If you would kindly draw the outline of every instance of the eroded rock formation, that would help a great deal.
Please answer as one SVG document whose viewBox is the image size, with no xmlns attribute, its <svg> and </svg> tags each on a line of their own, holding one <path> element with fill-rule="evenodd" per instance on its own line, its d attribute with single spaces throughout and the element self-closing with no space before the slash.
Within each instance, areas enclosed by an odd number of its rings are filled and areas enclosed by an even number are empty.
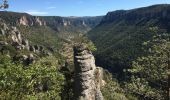
<svg viewBox="0 0 170 100">
<path fill-rule="evenodd" d="M 74 82 L 75 80 L 74 87 L 74 94 L 75 100 L 103 100 L 103 98 L 102 94 L 100 90 L 102 79 L 102 74 L 101 69 L 96 67 L 95 62 L 94 56 L 92 55 L 91 51 L 86 48 L 85 45 L 74 46 L 74 55 L 75 71 L 75 75 Z"/>
<path fill-rule="evenodd" d="M 29 25 L 29 21 L 27 20 L 26 16 L 24 16 L 20 18 L 19 23 L 21 25 Z M 32 25 L 32 24 L 31 23 L 31 25 Z"/>
<path fill-rule="evenodd" d="M 46 22 L 43 20 L 39 18 L 41 17 L 29 16 L 22 16 L 19 20 L 19 25 L 30 26 L 38 25 L 39 26 L 46 26 Z"/>
</svg>

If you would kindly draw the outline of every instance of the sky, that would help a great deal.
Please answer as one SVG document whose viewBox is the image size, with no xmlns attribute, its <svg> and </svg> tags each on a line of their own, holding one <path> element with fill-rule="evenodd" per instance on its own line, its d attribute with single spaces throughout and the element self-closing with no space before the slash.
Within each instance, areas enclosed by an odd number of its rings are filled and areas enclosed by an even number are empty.
<svg viewBox="0 0 170 100">
<path fill-rule="evenodd" d="M 122 10 L 122 9 L 126 10 L 131 9 L 148 6 L 156 4 L 170 4 L 170 0 L 8 0 L 10 5 L 9 9 L 6 10 L 8 11 L 21 12 L 25 12 L 31 14 L 31 15 L 46 16 L 95 16 L 106 15 L 108 11 Z M 1 4 L 2 2 L 2 0 L 0 0 Z"/>
</svg>

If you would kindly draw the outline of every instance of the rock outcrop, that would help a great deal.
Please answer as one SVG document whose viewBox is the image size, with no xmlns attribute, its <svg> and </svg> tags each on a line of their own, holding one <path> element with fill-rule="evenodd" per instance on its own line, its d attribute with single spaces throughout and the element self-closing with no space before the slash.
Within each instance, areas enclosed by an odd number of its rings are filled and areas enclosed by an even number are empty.
<svg viewBox="0 0 170 100">
<path fill-rule="evenodd" d="M 10 34 L 12 41 L 12 43 L 11 43 L 15 48 L 20 50 L 25 49 L 29 50 L 29 43 L 27 39 L 24 39 L 24 37 L 22 37 L 21 32 L 20 34 L 19 29 L 18 31 L 16 27 L 12 27 L 10 30 L 9 34 Z"/>
<path fill-rule="evenodd" d="M 19 19 L 19 24 L 22 25 L 29 25 L 30 24 L 26 17 L 27 16 L 24 16 Z M 32 22 L 31 25 L 33 24 Z"/>
<path fill-rule="evenodd" d="M 14 60 L 17 59 L 19 60 L 21 58 L 22 61 L 27 65 L 28 65 L 34 62 L 35 58 L 33 54 L 35 53 L 38 54 L 43 54 L 47 56 L 52 56 L 51 51 L 47 50 L 46 50 L 44 46 L 36 45 L 31 45 L 29 41 L 29 40 L 26 39 L 17 28 L 10 25 L 11 24 L 6 24 L 6 22 L 2 19 L 0 17 L 0 51 L 3 55 L 6 51 L 8 55 L 9 51 L 11 48 L 17 50 L 15 51 L 20 51 L 25 50 L 30 52 L 32 52 L 26 55 L 15 55 L 13 56 Z M 29 21 L 26 21 L 21 23 L 24 25 L 31 24 L 27 22 Z M 37 22 L 38 23 L 41 25 L 43 24 L 39 22 L 38 21 L 40 21 L 40 19 L 37 19 Z M 25 16 L 23 19 L 23 21 L 25 20 Z"/>
<path fill-rule="evenodd" d="M 39 17 L 34 17 L 35 19 L 35 23 L 39 25 L 40 26 L 46 26 L 46 22 Z"/>
<path fill-rule="evenodd" d="M 74 94 L 75 100 L 103 100 L 103 98 L 102 94 L 100 90 L 102 79 L 102 73 L 101 69 L 96 67 L 95 62 L 94 56 L 92 55 L 91 51 L 87 49 L 84 45 L 74 46 L 74 55 L 75 71 L 75 75 L 74 82 L 75 80 L 74 87 Z"/>
<path fill-rule="evenodd" d="M 33 16 L 23 16 L 19 19 L 18 23 L 19 25 L 30 26 L 36 26 L 34 25 L 42 26 L 46 26 L 46 22 L 39 17 Z"/>
</svg>

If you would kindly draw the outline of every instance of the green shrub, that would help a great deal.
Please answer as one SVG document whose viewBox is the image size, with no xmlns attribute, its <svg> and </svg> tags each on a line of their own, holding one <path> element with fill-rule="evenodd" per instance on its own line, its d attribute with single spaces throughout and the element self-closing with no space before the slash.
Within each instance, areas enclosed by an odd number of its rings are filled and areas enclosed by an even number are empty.
<svg viewBox="0 0 170 100">
<path fill-rule="evenodd" d="M 111 74 L 108 72 L 104 72 L 104 78 L 102 79 L 104 79 L 106 83 L 104 87 L 103 86 L 101 90 L 103 95 L 105 99 L 106 100 L 128 100 L 128 99 L 125 95 L 123 90 L 120 86 L 116 79 L 113 79 Z"/>
<path fill-rule="evenodd" d="M 0 99 L 3 100 L 5 99 L 10 100 L 8 99 L 17 100 L 32 100 L 45 99 L 43 100 L 55 99 L 60 100 L 60 94 L 62 90 L 63 85 L 65 80 L 64 76 L 58 70 L 56 66 L 48 66 L 44 64 L 38 63 L 33 64 L 27 67 L 24 66 L 20 64 L 13 64 L 10 59 L 10 58 L 4 56 L 0 58 L 0 79 L 1 77 L 0 84 Z"/>
</svg>

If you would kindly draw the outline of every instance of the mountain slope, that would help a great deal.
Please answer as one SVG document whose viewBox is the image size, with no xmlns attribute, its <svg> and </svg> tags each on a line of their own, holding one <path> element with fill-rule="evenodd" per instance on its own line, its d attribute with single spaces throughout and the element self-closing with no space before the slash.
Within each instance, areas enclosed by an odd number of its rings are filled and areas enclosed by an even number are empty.
<svg viewBox="0 0 170 100">
<path fill-rule="evenodd" d="M 170 22 L 169 24 L 170 18 L 170 5 L 168 4 L 164 4 L 160 5 L 156 5 L 137 9 L 127 10 L 117 10 L 119 11 L 110 12 L 104 17 L 99 25 L 90 31 L 87 35 L 94 43 L 97 47 L 99 51 L 95 52 L 97 65 L 102 66 L 108 69 L 113 72 L 118 73 L 122 73 L 124 68 L 127 68 L 131 66 L 131 61 L 135 59 L 140 56 L 144 55 L 145 54 L 142 49 L 142 42 L 150 40 L 154 33 L 155 34 L 152 30 L 158 30 L 158 33 L 169 32 L 170 30 Z"/>
</svg>

